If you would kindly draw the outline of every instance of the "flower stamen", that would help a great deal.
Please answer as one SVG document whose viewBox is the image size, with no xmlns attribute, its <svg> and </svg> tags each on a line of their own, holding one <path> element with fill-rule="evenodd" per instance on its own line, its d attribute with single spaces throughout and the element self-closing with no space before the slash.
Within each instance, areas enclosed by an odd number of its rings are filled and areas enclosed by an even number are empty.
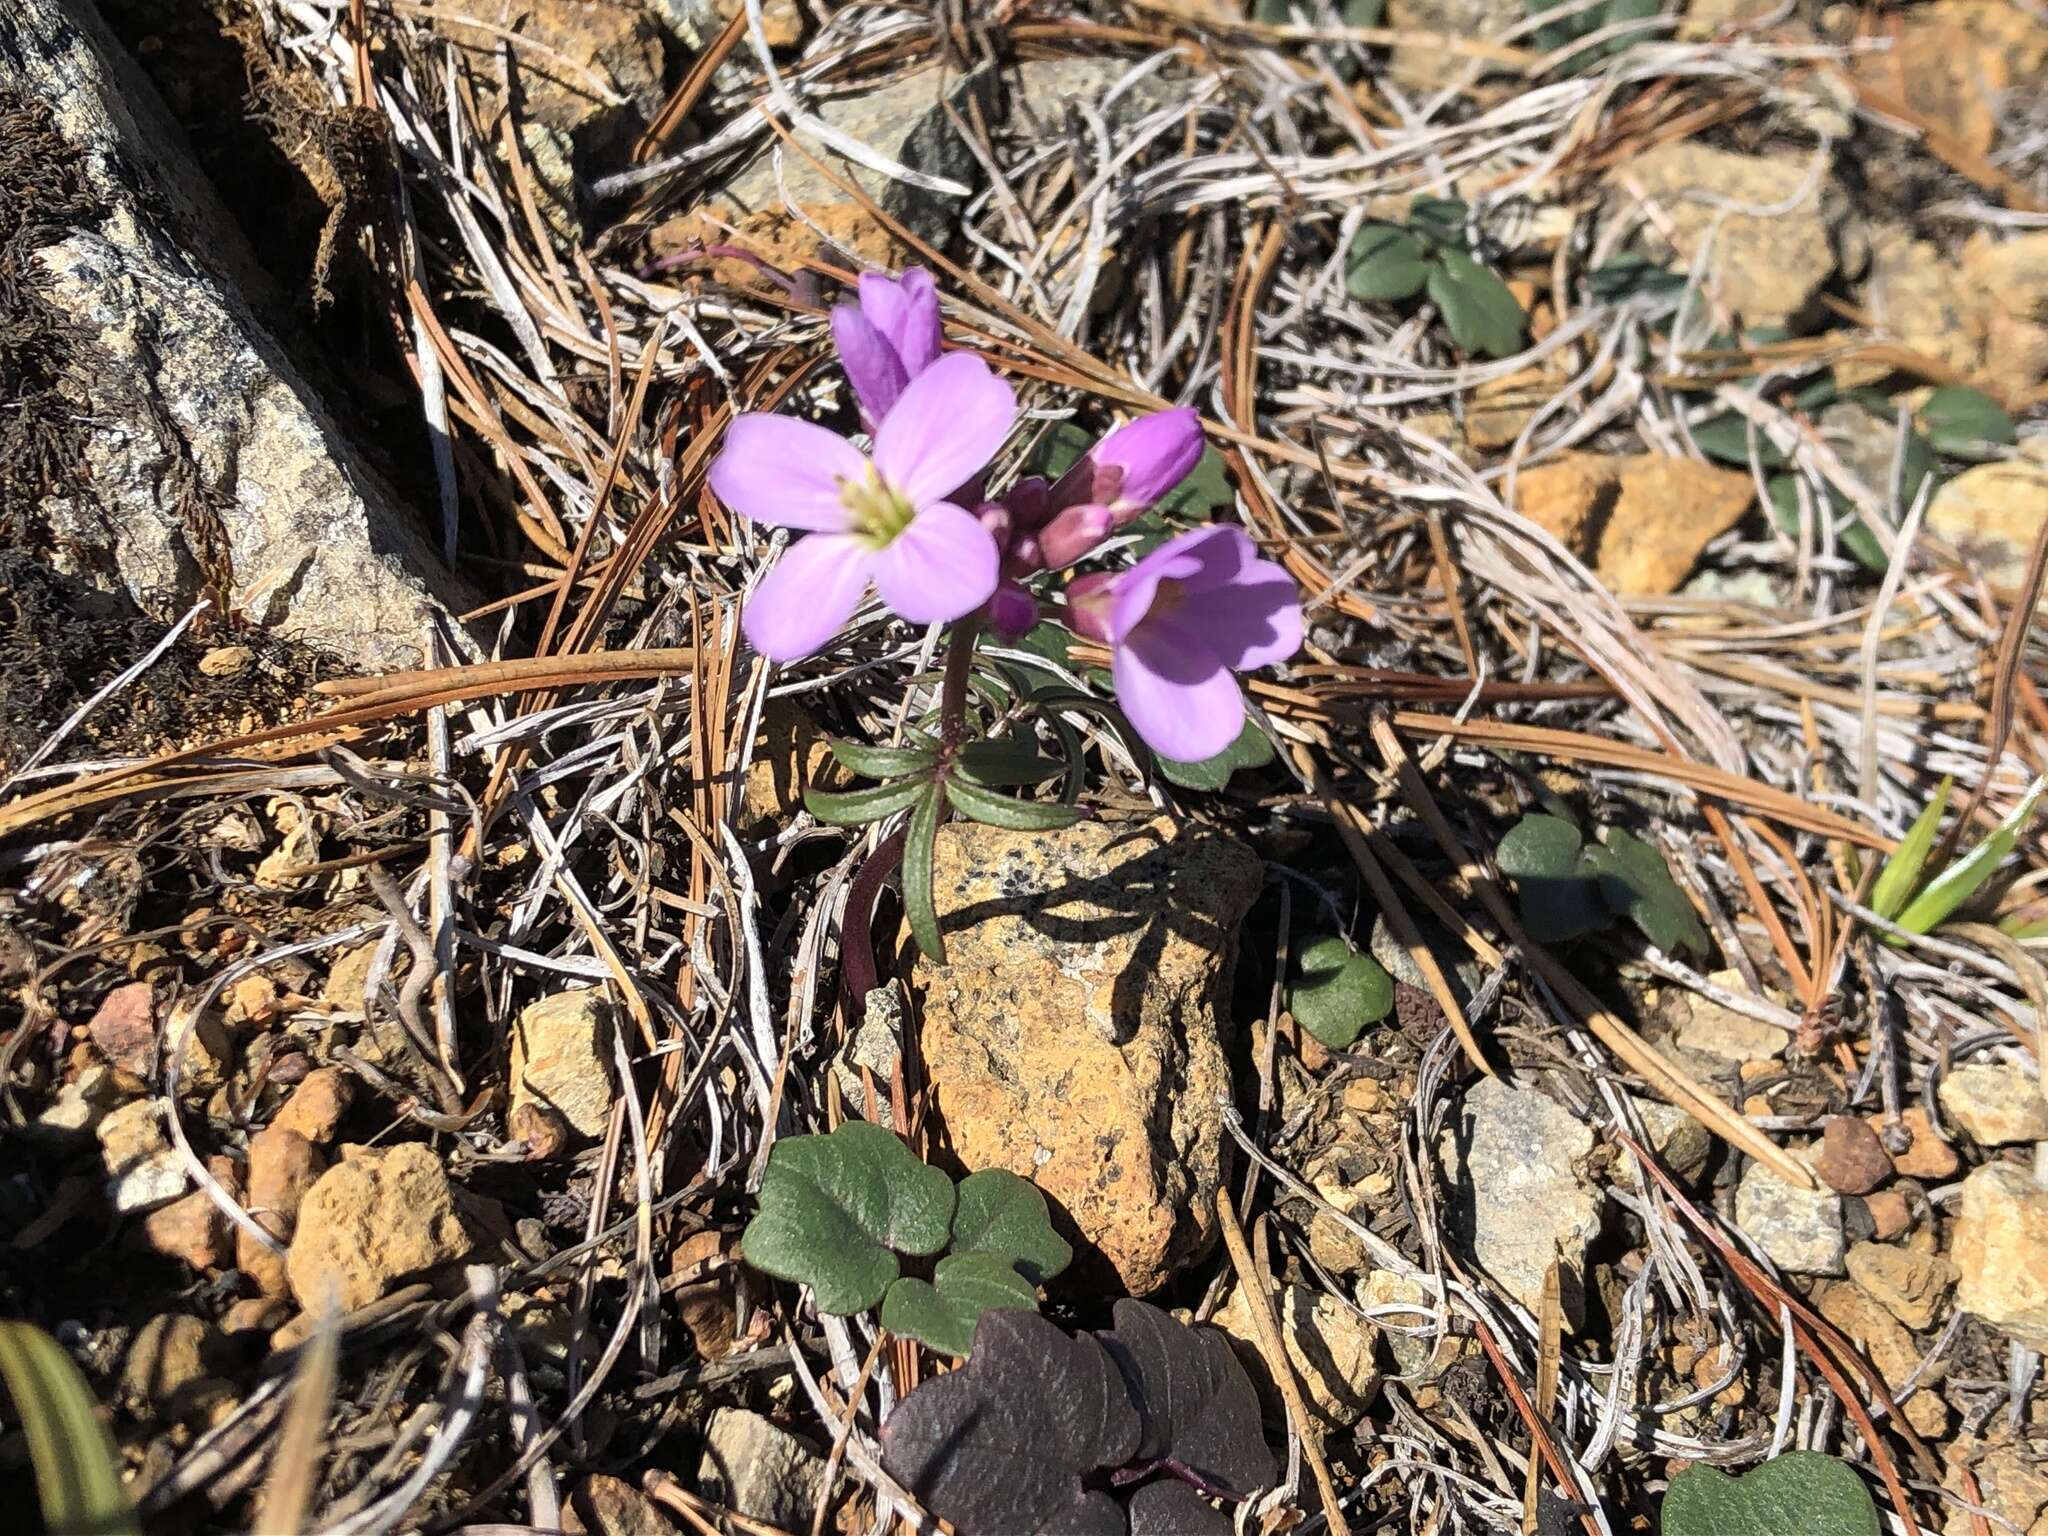
<svg viewBox="0 0 2048 1536">
<path fill-rule="evenodd" d="M 907 499 L 886 484 L 872 466 L 864 482 L 845 480 L 840 482 L 841 501 L 849 514 L 849 531 L 871 550 L 882 550 L 911 525 L 917 510 Z"/>
</svg>

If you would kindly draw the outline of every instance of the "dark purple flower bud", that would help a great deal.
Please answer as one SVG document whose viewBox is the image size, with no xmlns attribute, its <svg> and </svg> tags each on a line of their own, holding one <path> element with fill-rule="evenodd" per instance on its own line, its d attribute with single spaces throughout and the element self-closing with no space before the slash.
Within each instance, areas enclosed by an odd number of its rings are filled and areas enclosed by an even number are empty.
<svg viewBox="0 0 2048 1536">
<path fill-rule="evenodd" d="M 1029 632 L 1038 621 L 1038 605 L 1030 593 L 1014 581 L 1006 579 L 999 582 L 988 603 L 986 611 L 991 629 L 1003 640 L 1014 640 Z"/>
<path fill-rule="evenodd" d="M 1190 408 L 1179 408 L 1142 417 L 1110 432 L 1063 476 L 1051 495 L 1056 507 L 1092 503 L 1110 508 L 1117 527 L 1128 523 L 1179 484 L 1196 467 L 1202 453 L 1203 439 L 1198 414 Z"/>
</svg>

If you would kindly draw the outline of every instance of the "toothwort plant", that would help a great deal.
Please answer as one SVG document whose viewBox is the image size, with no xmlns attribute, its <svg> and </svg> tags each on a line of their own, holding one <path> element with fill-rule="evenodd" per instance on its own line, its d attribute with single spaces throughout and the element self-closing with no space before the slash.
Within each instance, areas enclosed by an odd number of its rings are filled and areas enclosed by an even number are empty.
<svg viewBox="0 0 2048 1536">
<path fill-rule="evenodd" d="M 790 415 L 748 413 L 737 417 L 710 472 L 711 489 L 739 515 L 802 533 L 753 591 L 742 620 L 749 642 L 771 661 L 794 662 L 826 648 L 873 588 L 889 611 L 915 624 L 952 624 L 935 732 L 913 732 L 909 746 L 883 749 L 835 741 L 833 752 L 855 772 L 885 781 L 868 789 L 806 797 L 814 815 L 853 826 L 911 811 L 902 852 L 905 907 L 922 950 L 944 960 L 930 883 L 931 844 L 948 809 L 993 825 L 1043 831 L 1079 820 L 1080 809 L 995 793 L 1055 777 L 1066 765 L 1039 755 L 1026 735 L 989 736 L 973 719 L 975 646 L 984 632 L 1014 641 L 1040 622 L 1039 599 L 1025 583 L 1084 561 L 1176 489 L 1201 460 L 1204 442 L 1197 413 L 1183 408 L 1147 415 L 1112 430 L 1054 481 L 1029 475 L 990 497 L 986 475 L 1017 422 L 1016 393 L 975 353 L 943 350 L 939 294 L 930 273 L 914 268 L 897 277 L 872 272 L 859 279 L 856 302 L 834 309 L 831 327 L 869 446 Z M 1071 579 L 1053 616 L 1075 633 L 1108 646 L 1119 711 L 1108 712 L 1163 759 L 1195 763 L 1228 750 L 1244 730 L 1245 704 L 1236 674 L 1285 661 L 1302 643 L 1298 587 L 1239 527 L 1217 524 L 1183 531 L 1127 567 L 1086 573 Z M 1100 701 L 1070 690 L 1038 690 L 1030 708 L 1101 709 Z M 1023 710 L 986 727 L 1021 727 Z"/>
</svg>

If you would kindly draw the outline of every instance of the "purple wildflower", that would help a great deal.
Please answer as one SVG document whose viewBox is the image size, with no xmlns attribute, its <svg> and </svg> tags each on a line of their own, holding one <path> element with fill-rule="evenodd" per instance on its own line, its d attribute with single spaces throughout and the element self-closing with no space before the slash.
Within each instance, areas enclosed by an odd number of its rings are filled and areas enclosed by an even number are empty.
<svg viewBox="0 0 2048 1536">
<path fill-rule="evenodd" d="M 871 581 L 890 610 L 916 624 L 958 619 L 988 601 L 997 581 L 1001 556 L 995 539 L 974 514 L 946 499 L 994 457 L 1017 415 L 1014 391 L 973 353 L 957 352 L 935 362 L 902 390 L 875 432 L 872 460 L 835 432 L 790 416 L 750 412 L 735 419 L 709 476 L 712 489 L 728 506 L 753 520 L 806 531 L 756 589 L 745 613 L 744 630 L 757 651 L 778 662 L 797 659 L 821 649 L 846 624 Z"/>
<path fill-rule="evenodd" d="M 1068 586 L 1069 621 L 1077 632 L 1113 647 L 1112 671 L 1119 703 L 1139 735 L 1160 755 L 1178 761 L 1199 761 L 1223 751 L 1239 735 L 1244 718 L 1243 698 L 1234 673 L 1273 664 L 1292 656 L 1303 640 L 1298 586 L 1279 564 L 1258 558 L 1252 540 L 1236 526 L 1211 525 L 1176 536 L 1125 571 L 1082 577 Z"/>
<path fill-rule="evenodd" d="M 1198 414 L 1192 409 L 1183 407 L 1143 416 L 1109 432 L 1063 475 L 1051 494 L 1056 507 L 1090 504 L 1106 506 L 1116 513 L 1119 525 L 1135 517 L 1171 490 L 1194 469 L 1202 454 L 1203 440 Z"/>
<path fill-rule="evenodd" d="M 871 431 L 887 416 L 906 386 L 939 359 L 942 330 L 936 289 L 932 276 L 921 268 L 909 268 L 898 279 L 879 272 L 864 273 L 858 281 L 858 306 L 843 305 L 832 310 L 831 323 L 843 366 L 860 407 L 864 425 Z"/>
</svg>

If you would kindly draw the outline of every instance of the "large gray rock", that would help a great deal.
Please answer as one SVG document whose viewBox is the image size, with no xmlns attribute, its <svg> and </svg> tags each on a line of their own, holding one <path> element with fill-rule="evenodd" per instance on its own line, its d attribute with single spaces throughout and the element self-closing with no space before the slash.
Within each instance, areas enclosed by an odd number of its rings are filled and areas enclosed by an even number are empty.
<svg viewBox="0 0 2048 1536">
<path fill-rule="evenodd" d="M 1538 1309 L 1551 1262 L 1561 1264 L 1562 1298 L 1569 1314 L 1579 1314 L 1585 1250 L 1599 1228 L 1603 1196 L 1580 1172 L 1594 1145 L 1591 1128 L 1542 1092 L 1486 1077 L 1473 1085 L 1441 1138 L 1440 1152 L 1453 1192 L 1449 1226 L 1491 1278 L 1532 1313 Z"/>
<path fill-rule="evenodd" d="M 369 668 L 417 665 L 424 626 L 441 612 L 426 580 L 436 565 L 407 510 L 355 454 L 238 291 L 255 263 L 156 93 L 106 32 L 88 0 L 11 0 L 0 8 L 0 94 L 48 105 L 53 136 L 78 154 L 86 210 L 61 215 L 31 241 L 23 265 L 32 291 L 28 313 L 49 329 L 63 368 L 55 384 L 84 426 L 79 466 L 31 510 L 55 563 L 163 618 L 179 613 L 212 587 L 238 615 Z"/>
</svg>

